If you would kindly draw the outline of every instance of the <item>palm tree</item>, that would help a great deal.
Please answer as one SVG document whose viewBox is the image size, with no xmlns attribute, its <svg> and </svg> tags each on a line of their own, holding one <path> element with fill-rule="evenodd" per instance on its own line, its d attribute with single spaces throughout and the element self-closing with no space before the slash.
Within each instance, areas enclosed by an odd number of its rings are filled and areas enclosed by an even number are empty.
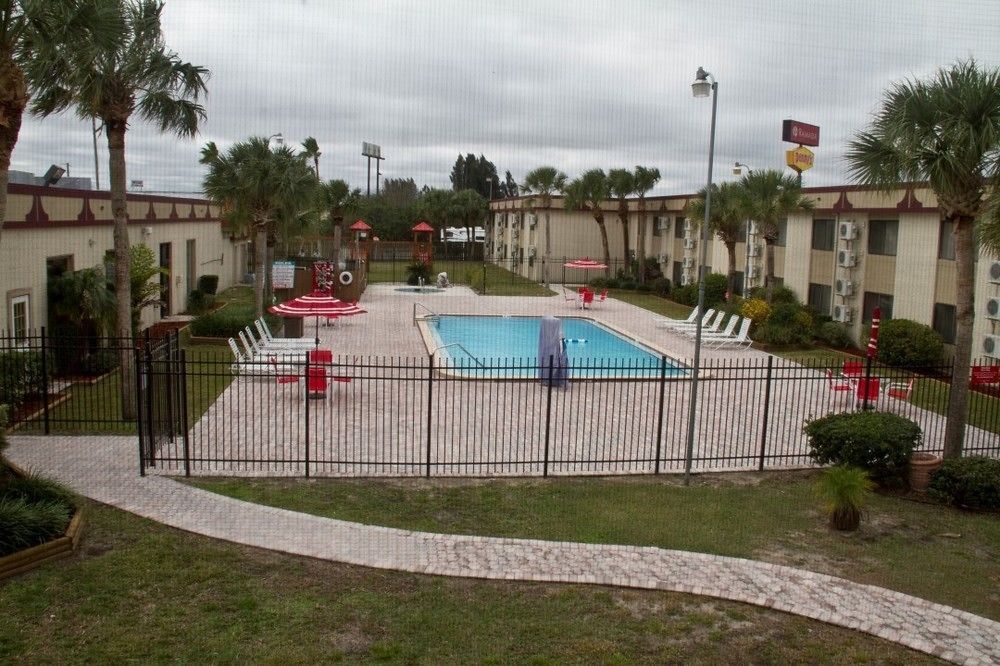
<svg viewBox="0 0 1000 666">
<path fill-rule="evenodd" d="M 319 158 L 322 154 L 319 149 L 316 139 L 312 137 L 307 137 L 302 144 L 306 158 L 313 161 L 316 178 L 319 179 Z"/>
<path fill-rule="evenodd" d="M 893 84 L 883 96 L 882 105 L 869 129 L 856 134 L 846 155 L 851 175 L 856 181 L 885 191 L 898 188 L 900 182 L 926 181 L 935 193 L 941 217 L 955 225 L 956 332 L 953 382 L 950 390 L 944 452 L 946 458 L 961 457 L 967 414 L 968 379 L 972 352 L 976 245 L 973 231 L 978 219 L 985 245 L 1000 250 L 1000 196 L 995 185 L 1000 177 L 1000 69 L 980 70 L 973 59 L 940 70 L 928 81 L 907 80 Z"/>
<path fill-rule="evenodd" d="M 257 316 L 263 315 L 268 238 L 279 231 L 281 225 L 297 219 L 315 198 L 316 179 L 304 156 L 294 153 L 288 146 L 278 146 L 272 150 L 267 139 L 263 137 L 252 137 L 236 144 L 223 155 L 211 142 L 202 151 L 201 162 L 209 167 L 203 182 L 203 190 L 208 197 L 223 208 L 223 219 L 234 226 L 252 229 L 255 248 L 255 305 Z"/>
<path fill-rule="evenodd" d="M 521 188 L 523 194 L 528 195 L 527 204 L 536 215 L 539 208 L 545 209 L 545 249 L 544 260 L 542 264 L 542 280 L 546 289 L 550 287 L 549 282 L 548 268 L 551 261 L 551 248 L 550 209 L 552 196 L 560 192 L 564 189 L 567 178 L 566 174 L 550 166 L 543 166 L 535 169 L 527 174 Z M 539 201 L 536 205 L 536 195 Z"/>
<path fill-rule="evenodd" d="M 639 263 L 639 283 L 645 283 L 646 275 L 646 236 L 647 232 L 646 201 L 645 196 L 655 186 L 661 177 L 659 170 L 655 168 L 636 166 L 634 171 L 635 193 L 638 197 L 638 238 L 637 242 Z"/>
<path fill-rule="evenodd" d="M 32 2 L 28 0 L 1 0 L 0 5 L 0 233 L 6 214 L 8 172 L 11 156 L 17 141 L 24 111 L 32 94 L 38 93 L 39 83 L 30 76 L 30 72 L 45 72 L 53 65 L 60 50 L 65 44 L 72 42 L 80 58 L 89 58 L 86 48 L 87 44 L 100 44 L 114 38 L 116 28 L 105 11 L 99 6 L 77 0 L 49 0 L 45 2 Z"/>
<path fill-rule="evenodd" d="M 31 106 L 32 112 L 44 117 L 74 106 L 81 119 L 99 119 L 107 137 L 110 158 L 109 171 L 112 215 L 114 219 L 115 286 L 117 304 L 117 334 L 123 338 L 132 335 L 129 268 L 130 254 L 127 228 L 125 136 L 133 114 L 157 126 L 161 132 L 169 131 L 181 137 L 194 137 L 200 121 L 205 119 L 204 109 L 196 100 L 206 89 L 207 70 L 179 59 L 164 43 L 161 24 L 162 3 L 156 0 L 114 0 L 101 5 L 115 13 L 119 30 L 114 41 L 98 42 L 95 38 L 86 43 L 86 57 L 82 57 L 74 42 L 57 50 L 47 64 L 36 60 L 29 69 L 29 76 L 38 90 Z M 134 418 L 134 377 L 131 352 L 122 344 L 121 357 L 124 418 Z"/>
<path fill-rule="evenodd" d="M 735 294 L 736 254 L 736 244 L 744 238 L 743 229 L 744 216 L 742 203 L 744 194 L 740 183 L 726 182 L 720 185 L 712 184 L 712 195 L 711 220 L 708 221 L 710 230 L 722 241 L 726 248 L 728 257 L 727 290 L 729 294 Z M 704 224 L 706 188 L 702 188 L 693 200 L 688 203 L 685 215 Z"/>
<path fill-rule="evenodd" d="M 628 198 L 634 194 L 636 188 L 633 173 L 626 169 L 611 169 L 607 176 L 607 186 L 608 194 L 616 199 L 618 204 L 618 216 L 621 224 L 623 236 L 623 266 L 626 273 L 630 272 L 631 262 L 629 227 L 629 217 Z"/>
<path fill-rule="evenodd" d="M 360 190 L 351 191 L 348 184 L 344 181 L 339 179 L 335 179 L 319 185 L 317 192 L 319 199 L 319 206 L 328 213 L 329 223 L 333 233 L 333 254 L 330 260 L 339 268 L 340 254 L 343 241 L 345 210 L 353 205 L 360 194 Z"/>
<path fill-rule="evenodd" d="M 603 252 L 603 261 L 607 267 L 605 271 L 606 276 L 610 277 L 610 253 L 606 225 L 604 219 L 603 203 L 607 200 L 610 194 L 609 180 L 602 169 L 592 169 L 585 172 L 579 177 L 565 186 L 565 207 L 570 210 L 586 210 L 591 212 L 600 230 Z"/>
<path fill-rule="evenodd" d="M 739 184 L 743 195 L 740 205 L 743 209 L 743 217 L 755 220 L 765 241 L 766 248 L 765 265 L 765 286 L 767 300 L 771 299 L 775 280 L 774 275 L 774 248 L 779 235 L 779 222 L 795 210 L 813 208 L 813 201 L 802 194 L 802 188 L 796 177 L 774 169 L 768 170 L 752 171 L 743 176 Z"/>
</svg>

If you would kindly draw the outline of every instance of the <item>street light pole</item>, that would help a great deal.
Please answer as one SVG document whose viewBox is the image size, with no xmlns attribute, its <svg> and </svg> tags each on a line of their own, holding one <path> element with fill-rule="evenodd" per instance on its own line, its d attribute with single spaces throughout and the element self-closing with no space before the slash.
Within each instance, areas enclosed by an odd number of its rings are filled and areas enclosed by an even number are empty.
<svg viewBox="0 0 1000 666">
<path fill-rule="evenodd" d="M 748 291 L 749 273 L 749 269 L 751 265 L 750 258 L 751 235 L 750 232 L 750 219 L 745 220 L 746 225 L 745 242 L 745 268 L 743 282 L 741 292 L 742 296 L 746 298 Z M 742 175 L 742 169 L 746 169 L 748 175 L 752 173 L 752 169 L 749 165 L 736 161 L 732 170 L 733 175 L 738 176 Z"/>
<path fill-rule="evenodd" d="M 705 290 L 708 235 L 711 201 L 718 89 L 718 83 L 710 73 L 699 67 L 696 76 L 696 81 L 691 85 L 694 97 L 703 97 L 712 96 L 712 109 L 708 169 L 704 217 L 701 227 L 701 237 L 698 300 L 696 322 L 695 348 L 689 409 L 684 478 L 685 485 L 689 485 L 692 462 L 697 412 L 697 397 L 699 382 L 703 315 L 705 302 Z"/>
</svg>

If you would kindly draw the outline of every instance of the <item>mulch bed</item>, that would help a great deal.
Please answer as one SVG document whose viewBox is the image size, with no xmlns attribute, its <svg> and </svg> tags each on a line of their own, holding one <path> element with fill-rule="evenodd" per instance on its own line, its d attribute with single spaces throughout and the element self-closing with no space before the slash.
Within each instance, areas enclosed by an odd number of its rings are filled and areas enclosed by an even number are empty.
<svg viewBox="0 0 1000 666">
<path fill-rule="evenodd" d="M 190 321 L 173 321 L 165 322 L 161 321 L 154 324 L 149 327 L 142 332 L 143 337 L 148 333 L 150 339 L 158 339 L 166 337 L 168 333 L 175 331 L 179 331 L 189 325 Z"/>
</svg>

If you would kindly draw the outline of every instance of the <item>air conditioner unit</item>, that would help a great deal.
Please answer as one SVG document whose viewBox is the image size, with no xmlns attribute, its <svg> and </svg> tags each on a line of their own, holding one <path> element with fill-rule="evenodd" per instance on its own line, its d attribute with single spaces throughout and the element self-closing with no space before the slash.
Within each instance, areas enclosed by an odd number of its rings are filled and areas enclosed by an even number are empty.
<svg viewBox="0 0 1000 666">
<path fill-rule="evenodd" d="M 512 236 L 515 241 L 519 238 L 519 230 L 518 228 L 514 228 L 512 232 Z"/>
<path fill-rule="evenodd" d="M 988 278 L 990 282 L 996 284 L 1000 284 L 1000 261 L 995 261 L 990 264 L 988 271 Z"/>
<path fill-rule="evenodd" d="M 984 354 L 992 358 L 1000 358 L 1000 335 L 986 335 L 984 337 L 982 349 Z"/>
<path fill-rule="evenodd" d="M 687 257 L 683 259 L 683 267 L 686 268 L 692 268 L 694 265 L 694 259 L 689 257 Z"/>
<path fill-rule="evenodd" d="M 687 249 L 694 249 L 696 246 L 696 242 L 695 240 L 690 238 L 686 238 L 684 241 L 684 248 Z"/>
<path fill-rule="evenodd" d="M 684 227 L 685 231 L 691 231 L 693 227 L 693 223 L 691 219 L 685 219 L 684 222 Z"/>
<path fill-rule="evenodd" d="M 837 295 L 847 297 L 852 296 L 854 292 L 854 286 L 852 281 L 843 279 L 837 279 L 835 282 L 835 290 Z"/>
<path fill-rule="evenodd" d="M 657 260 L 659 264 L 664 264 L 668 263 L 669 259 L 668 255 L 664 253 L 662 253 L 657 256 Z"/>
<path fill-rule="evenodd" d="M 987 317 L 996 320 L 1000 320 L 1000 298 L 991 298 L 987 300 L 986 307 Z"/>
<path fill-rule="evenodd" d="M 533 215 L 527 215 L 529 229 L 530 228 L 535 228 L 537 225 L 537 216 Z"/>
<path fill-rule="evenodd" d="M 759 274 L 759 268 L 755 265 L 749 265 L 746 276 L 750 280 L 754 280 L 758 278 Z"/>
<path fill-rule="evenodd" d="M 527 250 L 527 257 L 532 258 L 536 257 L 537 252 L 535 247 L 529 247 Z"/>
<path fill-rule="evenodd" d="M 760 252 L 760 248 L 759 244 L 752 243 L 747 246 L 747 257 L 755 257 L 759 256 Z"/>
<path fill-rule="evenodd" d="M 852 310 L 850 307 L 842 305 L 835 305 L 833 308 L 833 312 L 832 317 L 834 321 L 845 323 L 850 323 L 852 320 Z"/>
<path fill-rule="evenodd" d="M 858 236 L 858 228 L 856 224 L 853 220 L 845 220 L 840 223 L 839 228 L 839 238 L 845 240 L 855 240 Z"/>
<path fill-rule="evenodd" d="M 684 273 L 681 277 L 681 284 L 682 286 L 686 286 L 692 283 L 692 279 L 691 276 L 686 273 Z"/>
<path fill-rule="evenodd" d="M 843 250 L 838 251 L 838 265 L 842 267 L 851 268 L 856 266 L 857 260 L 856 253 Z"/>
</svg>

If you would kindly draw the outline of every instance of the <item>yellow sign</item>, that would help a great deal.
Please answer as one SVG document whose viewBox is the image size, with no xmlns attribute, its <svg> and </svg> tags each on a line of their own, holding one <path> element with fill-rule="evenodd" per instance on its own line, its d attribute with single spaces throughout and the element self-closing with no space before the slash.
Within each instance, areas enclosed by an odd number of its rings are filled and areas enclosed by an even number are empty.
<svg viewBox="0 0 1000 666">
<path fill-rule="evenodd" d="M 787 166 L 800 173 L 813 167 L 814 163 L 814 152 L 801 145 L 794 149 L 786 151 L 786 160 Z"/>
</svg>

